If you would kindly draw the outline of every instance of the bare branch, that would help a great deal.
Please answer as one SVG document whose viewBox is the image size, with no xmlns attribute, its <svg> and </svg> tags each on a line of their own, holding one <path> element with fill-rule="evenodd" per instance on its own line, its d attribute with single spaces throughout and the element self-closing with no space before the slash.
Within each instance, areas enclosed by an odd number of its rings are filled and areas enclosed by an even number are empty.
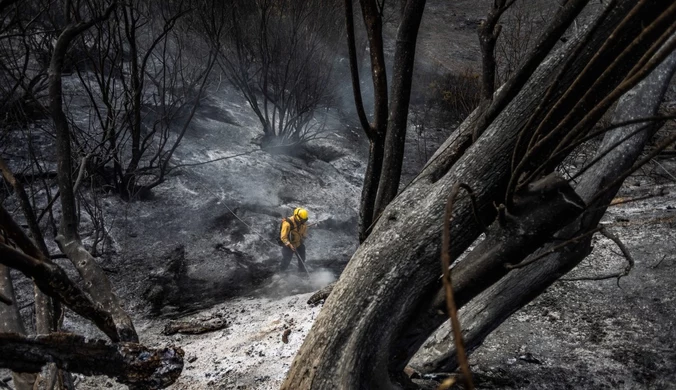
<svg viewBox="0 0 676 390">
<path fill-rule="evenodd" d="M 360 124 L 367 135 L 370 139 L 372 137 L 371 133 L 374 131 L 366 116 L 363 103 L 360 82 L 358 60 L 356 52 L 355 42 L 353 8 L 352 6 L 353 0 L 344 0 L 345 4 L 345 16 L 347 36 L 350 70 L 354 99 Z"/>
<path fill-rule="evenodd" d="M 444 289 L 446 298 L 447 312 L 451 322 L 458 359 L 463 375 L 466 387 L 470 390 L 474 389 L 471 371 L 468 363 L 463 341 L 461 327 L 457 314 L 457 309 L 453 293 L 453 289 L 451 280 L 450 239 L 450 225 L 452 217 L 453 203 L 461 188 L 462 184 L 456 183 L 452 188 L 446 204 L 443 231 L 441 257 Z"/>
<path fill-rule="evenodd" d="M 88 159 L 92 156 L 92 153 L 88 154 L 82 158 L 75 183 L 73 186 L 73 190 L 74 194 L 78 190 L 81 183 L 84 177 L 85 172 Z"/>
<path fill-rule="evenodd" d="M 624 256 L 627 260 L 628 264 L 622 272 L 618 278 L 618 284 L 620 278 L 629 274 L 635 263 L 635 262 L 630 252 L 624 243 L 620 239 L 620 238 L 605 228 L 600 230 L 601 234 L 615 243 L 621 251 Z"/>
<path fill-rule="evenodd" d="M 650 267 L 650 268 L 654 269 L 658 268 L 667 257 L 666 253 L 656 264 Z"/>
<path fill-rule="evenodd" d="M 562 278 L 561 281 L 597 281 L 617 278 L 618 287 L 621 278 L 628 275 L 635 263 L 635 262 L 628 249 L 620 239 L 614 234 L 605 228 L 601 228 L 599 232 L 606 237 L 614 242 L 620 249 L 629 264 L 621 271 L 604 275 L 596 276 L 590 276 L 571 278 Z"/>
<path fill-rule="evenodd" d="M 33 279 L 36 285 L 45 293 L 60 300 L 75 312 L 85 318 L 90 320 L 109 337 L 114 341 L 119 340 L 118 332 L 112 319 L 111 315 L 92 303 L 82 291 L 70 280 L 66 274 L 58 265 L 42 262 L 4 244 L 0 244 L 0 264 L 19 270 L 28 277 Z"/>
</svg>

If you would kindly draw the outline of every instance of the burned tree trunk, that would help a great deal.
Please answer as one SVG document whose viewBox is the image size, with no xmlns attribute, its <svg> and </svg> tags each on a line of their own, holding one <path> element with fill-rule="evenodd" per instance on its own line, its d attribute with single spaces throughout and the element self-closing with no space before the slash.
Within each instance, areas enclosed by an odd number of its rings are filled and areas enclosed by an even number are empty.
<svg viewBox="0 0 676 390">
<path fill-rule="evenodd" d="M 394 57 L 394 62 L 388 120 L 384 146 L 385 150 L 382 165 L 382 171 L 379 182 L 375 206 L 374 218 L 377 218 L 396 195 L 399 189 L 402 169 L 409 107 L 418 30 L 421 22 L 425 5 L 425 0 L 407 0 L 403 10 L 402 19 L 397 31 L 396 45 Z"/>
<path fill-rule="evenodd" d="M 17 306 L 12 282 L 9 270 L 6 266 L 0 264 L 0 294 L 9 299 L 11 304 L 0 302 L 0 332 L 10 332 L 18 334 L 25 334 L 25 328 L 20 316 L 18 304 Z M 17 390 L 31 390 L 36 379 L 37 375 L 33 373 L 15 369 L 12 375 L 14 384 Z"/>
<path fill-rule="evenodd" d="M 483 293 L 461 310 L 460 315 L 463 325 L 463 335 L 469 351 L 478 347 L 488 335 L 515 312 L 535 298 L 560 277 L 576 266 L 590 251 L 591 235 L 563 251 L 551 254 L 523 268 L 515 270 Z M 589 201 L 607 184 L 632 166 L 658 127 L 657 123 L 647 122 L 622 127 L 607 133 L 597 153 L 599 160 L 592 169 L 585 172 L 576 188 L 583 200 Z M 630 119 L 655 117 L 657 111 L 676 68 L 676 51 L 645 80 L 623 97 L 616 108 L 613 123 L 622 123 Z M 457 364 L 454 350 L 448 334 L 437 338 L 447 352 L 435 357 L 423 351 L 413 360 L 412 365 L 422 371 L 435 372 L 455 370 Z M 602 203 L 588 212 L 557 234 L 558 239 L 565 241 L 575 235 L 590 231 L 596 227 L 619 187 L 618 184 L 606 194 Z M 448 332 L 448 328 L 444 326 L 442 332 Z"/>
<path fill-rule="evenodd" d="M 357 56 L 354 29 L 353 0 L 344 0 L 345 17 L 350 68 L 354 99 L 360 124 L 369 140 L 369 156 L 361 195 L 358 233 L 359 241 L 363 242 L 369 234 L 374 218 L 378 186 L 382 172 L 386 129 L 387 125 L 388 92 L 382 32 L 382 18 L 374 0 L 364 0 L 360 1 L 364 21 L 369 42 L 371 61 L 371 71 L 374 93 L 374 104 L 373 123 L 369 123 L 364 108 L 360 84 L 359 63 Z"/>
<path fill-rule="evenodd" d="M 17 180 L 7 165 L 4 160 L 0 159 L 0 172 L 4 178 L 14 189 L 20 203 L 34 241 L 24 235 L 20 228 L 18 231 L 21 235 L 21 243 L 17 242 L 24 252 L 37 259 L 50 263 L 49 252 L 43 236 L 38 224 L 36 216 L 27 194 L 22 183 Z M 36 333 L 41 334 L 47 334 L 56 330 L 60 308 L 52 302 L 51 298 L 43 293 L 36 285 L 34 289 L 35 303 Z"/>
<path fill-rule="evenodd" d="M 644 25 L 658 18 L 670 5 L 653 0 L 634 9 L 635 1 L 623 0 L 617 2 L 585 41 L 583 49 L 575 53 L 574 40 L 544 62 L 517 96 L 496 118 L 482 135 L 451 168 L 441 158 L 427 166 L 414 182 L 387 207 L 369 237 L 357 250 L 330 296 L 297 355 L 282 388 L 289 389 L 319 389 L 333 387 L 360 389 L 377 389 L 401 386 L 405 383 L 402 373 L 391 366 L 397 352 L 395 344 L 417 321 L 417 309 L 424 306 L 438 292 L 440 243 L 445 201 L 451 187 L 457 183 L 464 183 L 474 190 L 477 200 L 476 211 L 467 199 L 459 201 L 456 206 L 451 227 L 451 258 L 456 259 L 477 237 L 482 230 L 475 221 L 476 216 L 486 225 L 495 218 L 494 202 L 503 203 L 511 171 L 511 159 L 522 129 L 546 94 L 550 96 L 544 103 L 546 113 L 555 105 L 569 86 L 576 85 L 566 99 L 580 99 L 583 95 L 591 102 L 598 102 L 608 97 L 650 48 L 631 46 L 632 53 L 619 63 L 612 62 L 642 31 Z M 585 71 L 585 77 L 597 77 L 608 69 L 611 76 L 606 82 L 591 89 L 574 81 Z M 429 327 L 423 326 L 410 345 L 407 355 L 411 356 L 440 323 Z M 565 117 L 571 126 L 582 120 L 584 113 L 558 106 L 557 117 Z M 596 53 L 605 45 L 610 36 L 614 44 L 606 48 L 608 56 L 596 57 Z M 558 88 L 546 92 L 552 78 L 558 83 Z M 623 35 L 611 35 L 621 22 Z M 593 59 L 597 66 L 586 67 Z M 460 131 L 467 128 L 468 123 L 464 123 Z"/>
<path fill-rule="evenodd" d="M 116 6 L 114 2 L 103 14 L 95 19 L 66 27 L 58 38 L 53 51 L 48 72 L 49 80 L 50 112 L 56 128 L 57 176 L 61 197 L 62 217 L 59 235 L 56 239 L 62 251 L 66 254 L 85 281 L 85 285 L 90 296 L 113 316 L 120 338 L 124 341 L 138 341 L 138 337 L 131 320 L 120 304 L 112 289 L 110 282 L 91 254 L 86 251 L 81 242 L 78 232 L 78 223 L 75 198 L 69 124 L 62 107 L 62 85 L 61 76 L 66 52 L 71 42 L 81 33 L 95 24 L 108 18 Z"/>
<path fill-rule="evenodd" d="M 495 54 L 495 47 L 503 25 L 498 24 L 500 17 L 514 2 L 514 0 L 510 0 L 509 3 L 505 0 L 496 0 L 493 3 L 485 21 L 482 21 L 478 29 L 479 42 L 482 55 L 482 89 L 481 93 L 484 100 L 492 100 L 495 89 L 496 63 Z"/>
<path fill-rule="evenodd" d="M 49 335 L 29 336 L 28 337 L 13 333 L 0 333 L 0 367 L 7 367 L 18 372 L 39 372 L 45 364 L 54 363 L 62 369 L 87 375 L 105 375 L 125 384 L 138 388 L 149 389 L 161 389 L 173 384 L 182 371 L 184 352 L 179 348 L 151 349 L 137 343 L 122 343 L 112 344 L 99 340 L 90 340 L 82 336 L 63 333 L 53 333 Z"/>
</svg>

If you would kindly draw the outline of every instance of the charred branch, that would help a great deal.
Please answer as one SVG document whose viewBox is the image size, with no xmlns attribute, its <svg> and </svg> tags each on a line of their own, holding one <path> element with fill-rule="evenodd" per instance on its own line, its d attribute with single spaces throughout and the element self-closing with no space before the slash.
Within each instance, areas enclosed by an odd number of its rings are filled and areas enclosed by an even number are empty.
<svg viewBox="0 0 676 390">
<path fill-rule="evenodd" d="M 335 282 L 333 282 L 316 292 L 308 299 L 307 304 L 313 306 L 321 303 L 326 300 L 335 286 Z"/>
<path fill-rule="evenodd" d="M 515 0 L 505 1 L 507 0 L 495 0 L 493 3 L 485 21 L 480 24 L 478 31 L 480 46 L 482 54 L 482 97 L 487 100 L 492 100 L 493 94 L 495 90 L 495 75 L 496 71 L 495 48 L 496 43 L 501 31 L 502 26 L 498 24 L 501 15 L 513 4 Z"/>
<path fill-rule="evenodd" d="M 347 39 L 350 70 L 353 92 L 354 99 L 359 120 L 362 128 L 370 139 L 372 138 L 373 129 L 367 118 L 364 108 L 360 83 L 359 68 L 359 64 L 356 52 L 356 48 L 354 24 L 354 14 L 352 4 L 354 0 L 344 0 L 346 29 Z"/>
<path fill-rule="evenodd" d="M 394 57 L 394 64 L 392 77 L 391 94 L 385 139 L 382 169 L 375 202 L 374 218 L 377 218 L 397 195 L 401 178 L 411 90 L 415 58 L 417 37 L 426 2 L 425 0 L 407 0 L 402 21 L 398 27 Z"/>
<path fill-rule="evenodd" d="M 604 227 L 598 231 L 603 235 L 615 243 L 618 247 L 627 261 L 625 268 L 621 271 L 603 275 L 593 276 L 585 276 L 574 278 L 563 278 L 562 281 L 581 281 L 585 280 L 590 281 L 597 281 L 611 279 L 617 279 L 618 286 L 621 278 L 628 275 L 633 268 L 635 261 L 626 245 L 614 234 Z"/>
<path fill-rule="evenodd" d="M 449 254 L 450 238 L 450 224 L 452 219 L 453 203 L 458 195 L 461 188 L 468 186 L 461 184 L 457 184 L 453 186 L 446 205 L 445 211 L 442 242 L 442 251 L 441 256 L 443 284 L 447 311 L 453 333 L 453 337 L 458 359 L 466 388 L 470 390 L 474 389 L 471 371 L 468 362 L 461 330 L 461 325 L 457 313 L 457 307 L 454 295 L 451 274 L 451 262 Z"/>
<path fill-rule="evenodd" d="M 125 330 L 118 332 L 110 314 L 94 305 L 78 287 L 73 283 L 58 265 L 42 262 L 4 244 L 0 244 L 0 264 L 17 269 L 33 280 L 38 287 L 45 293 L 60 300 L 78 314 L 90 320 L 100 328 L 111 340 L 116 341 L 121 339 L 120 334 Z"/>
<path fill-rule="evenodd" d="M 506 264 L 514 259 L 522 259 L 550 240 L 557 231 L 573 221 L 584 211 L 585 204 L 563 178 L 553 175 L 535 184 L 529 191 L 522 193 L 519 197 L 518 205 L 512 212 L 505 214 L 504 223 L 497 220 L 486 229 L 486 238 L 477 245 L 468 255 L 453 268 L 451 279 L 456 305 L 461 307 L 507 274 Z M 433 298 L 414 315 L 415 324 L 400 339 L 396 344 L 395 365 L 391 371 L 403 369 L 408 362 L 407 358 L 417 351 L 429 334 L 442 324 L 447 317 L 446 294 L 440 282 L 439 287 Z"/>
<path fill-rule="evenodd" d="M 165 335 L 172 335 L 177 333 L 188 334 L 201 334 L 211 332 L 225 328 L 228 324 L 226 320 L 218 317 L 213 318 L 203 319 L 196 319 L 177 321 L 170 321 L 164 328 L 162 332 Z"/>
<path fill-rule="evenodd" d="M 39 372 L 45 364 L 54 363 L 61 369 L 86 375 L 105 375 L 125 384 L 146 389 L 158 389 L 165 388 L 175 382 L 182 370 L 184 352 L 179 348 L 171 347 L 159 349 L 150 349 L 140 344 L 124 342 L 111 344 L 100 340 L 91 340 L 82 336 L 63 333 L 35 336 L 23 336 L 13 333 L 1 333 L 0 338 L 0 366 L 19 372 Z"/>
</svg>

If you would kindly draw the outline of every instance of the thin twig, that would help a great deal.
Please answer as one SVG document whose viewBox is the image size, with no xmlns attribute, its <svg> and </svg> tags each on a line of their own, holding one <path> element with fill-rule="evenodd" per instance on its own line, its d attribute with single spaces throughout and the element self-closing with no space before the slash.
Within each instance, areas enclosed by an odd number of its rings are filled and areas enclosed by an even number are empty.
<svg viewBox="0 0 676 390">
<path fill-rule="evenodd" d="M 665 173 L 669 176 L 675 181 L 676 181 L 676 176 L 675 176 L 670 172 L 660 163 L 655 159 L 654 158 L 650 160 L 655 163 L 657 165 L 664 170 Z"/>
<path fill-rule="evenodd" d="M 457 183 L 452 188 L 447 201 L 445 212 L 442 242 L 442 252 L 441 256 L 443 276 L 443 280 L 446 297 L 447 308 L 454 336 L 456 350 L 458 359 L 465 383 L 467 389 L 472 390 L 474 389 L 471 372 L 468 364 L 461 331 L 460 323 L 457 316 L 457 309 L 453 295 L 453 291 L 451 279 L 450 258 L 449 250 L 450 244 L 450 222 L 452 215 L 453 203 L 461 188 L 467 185 Z"/>
<path fill-rule="evenodd" d="M 648 195 L 646 195 L 630 198 L 621 199 L 616 201 L 614 199 L 607 207 L 611 207 L 620 205 L 634 202 L 653 198 L 655 197 L 659 197 L 667 195 L 666 194 L 664 187 L 660 193 L 646 194 Z"/>
<path fill-rule="evenodd" d="M 617 278 L 618 288 L 619 286 L 619 282 L 621 277 L 628 275 L 631 270 L 635 264 L 635 262 L 628 249 L 620 239 L 614 234 L 608 230 L 605 227 L 600 230 L 601 234 L 615 243 L 621 251 L 624 256 L 627 260 L 628 264 L 622 272 L 618 274 Z"/>
<path fill-rule="evenodd" d="M 73 187 L 73 192 L 76 193 L 84 177 L 85 172 L 88 159 L 92 156 L 92 153 L 90 153 L 88 154 L 82 158 L 80 166 L 78 171 L 78 175 L 76 179 L 75 183 Z"/>
<path fill-rule="evenodd" d="M 660 266 L 662 262 L 666 259 L 667 255 L 665 253 L 661 259 L 661 260 L 654 265 L 649 268 L 654 269 L 655 269 Z"/>
<path fill-rule="evenodd" d="M 60 195 L 60 192 L 57 192 L 55 195 L 43 210 L 37 219 L 38 224 L 44 216 L 51 210 L 55 202 L 59 199 Z"/>
<path fill-rule="evenodd" d="M 594 196 L 588 203 L 588 208 L 597 202 L 609 191 L 616 186 L 621 184 L 626 178 L 648 162 L 672 144 L 676 142 L 676 135 L 673 135 L 659 144 L 654 150 L 641 160 L 636 163 L 613 181 L 597 192 Z"/>
</svg>

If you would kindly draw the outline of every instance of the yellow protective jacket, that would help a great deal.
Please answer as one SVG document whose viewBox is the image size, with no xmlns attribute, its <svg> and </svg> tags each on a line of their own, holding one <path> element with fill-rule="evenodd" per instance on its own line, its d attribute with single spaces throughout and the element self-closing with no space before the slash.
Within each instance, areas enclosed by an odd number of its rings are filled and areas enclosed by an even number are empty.
<svg viewBox="0 0 676 390">
<path fill-rule="evenodd" d="M 284 245 L 288 245 L 290 243 L 295 247 L 300 246 L 304 240 L 307 234 L 307 224 L 302 224 L 296 220 L 294 215 L 283 220 L 281 228 L 280 238 Z"/>
</svg>

